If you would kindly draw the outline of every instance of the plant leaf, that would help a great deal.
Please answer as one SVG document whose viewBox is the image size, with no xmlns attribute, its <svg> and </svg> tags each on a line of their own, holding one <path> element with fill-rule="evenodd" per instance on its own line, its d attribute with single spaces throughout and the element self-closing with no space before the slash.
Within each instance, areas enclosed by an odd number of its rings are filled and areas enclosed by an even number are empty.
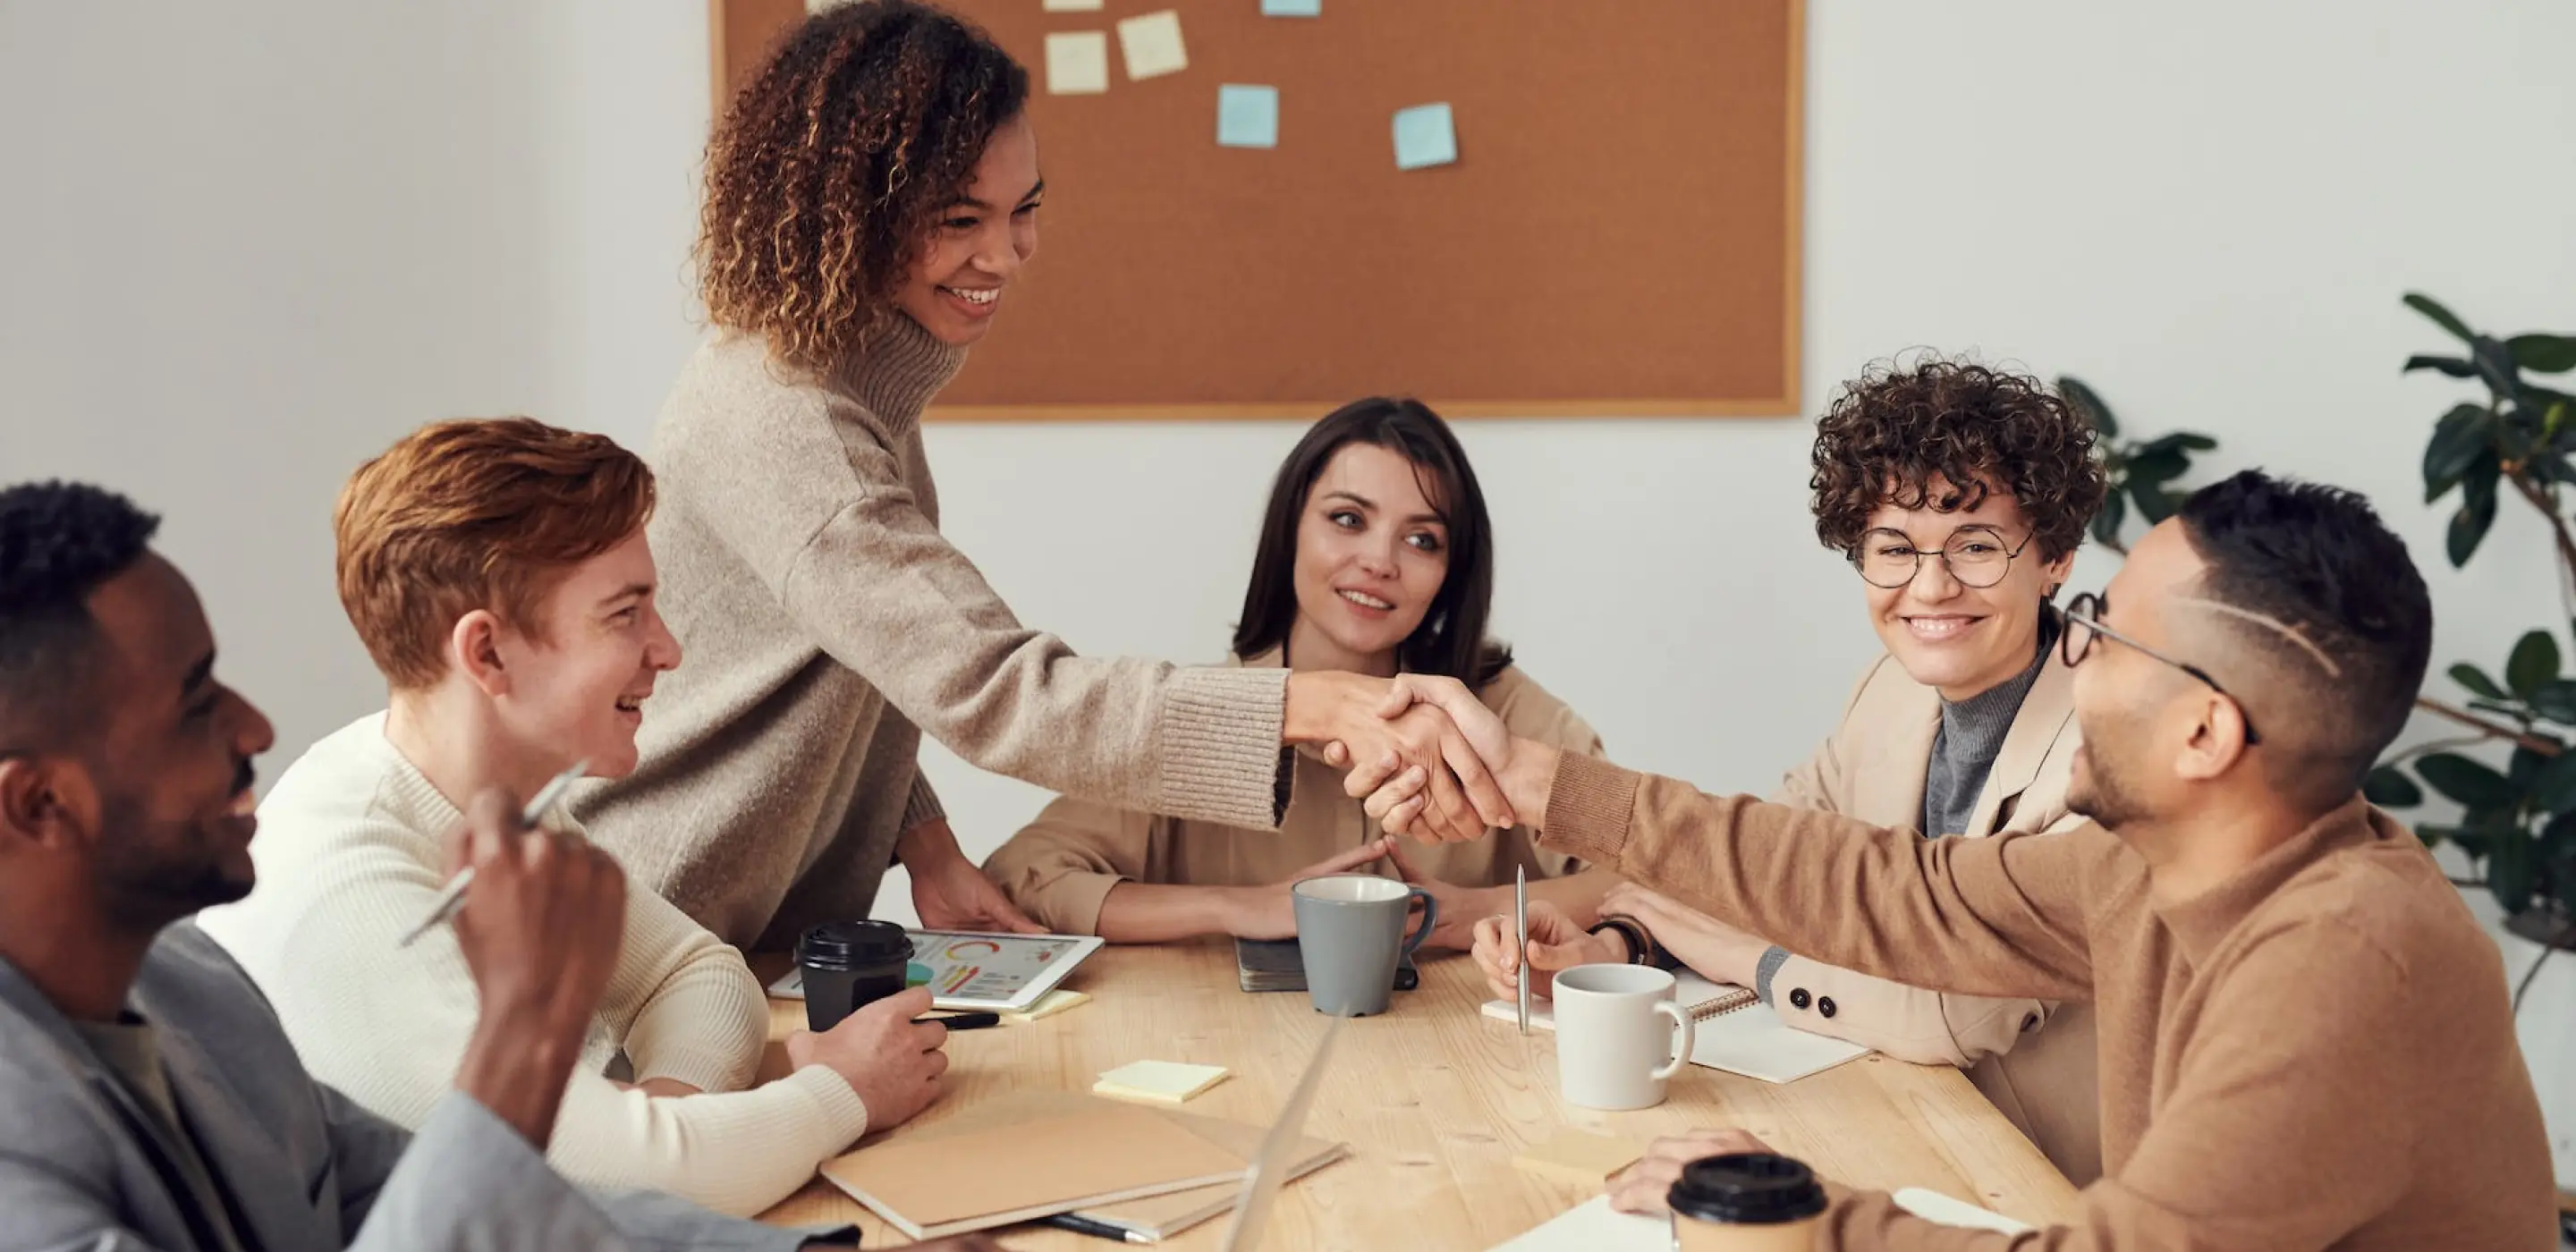
<svg viewBox="0 0 2576 1252">
<path fill-rule="evenodd" d="M 2455 568 L 2463 566 L 2474 553 L 2496 517 L 2496 487 L 2501 468 L 2491 453 L 2482 457 L 2462 479 L 2463 503 L 2452 519 L 2446 535 L 2447 555 Z"/>
<path fill-rule="evenodd" d="M 2160 484 L 2180 476 L 2189 470 L 2189 460 L 2187 454 L 2177 446 L 2152 450 L 2142 449 L 2132 454 L 2128 463 L 2128 478 L 2132 485 L 2151 483 Z"/>
<path fill-rule="evenodd" d="M 2425 799 L 2420 787 L 2397 766 L 2381 765 L 2370 770 L 2362 785 L 2363 796 L 2371 803 L 2384 808 L 2409 808 L 2421 805 Z"/>
<path fill-rule="evenodd" d="M 2434 791 L 2471 810 L 2509 808 L 2520 799 L 2505 776 L 2482 762 L 2454 753 L 2434 753 L 2415 761 L 2415 773 Z"/>
<path fill-rule="evenodd" d="M 2400 373 L 2422 369 L 2432 369 L 2454 378 L 2466 379 L 2476 376 L 2476 367 L 2466 358 L 2418 354 L 2408 358 Z"/>
<path fill-rule="evenodd" d="M 2475 695 L 2494 700 L 2507 699 L 2506 692 L 2474 664 L 2464 662 L 2452 665 L 2447 672 L 2454 682 Z"/>
<path fill-rule="evenodd" d="M 2576 369 L 2576 336 L 2532 333 L 2514 336 L 2507 342 L 2513 362 L 2521 368 L 2541 373 L 2557 373 Z"/>
<path fill-rule="evenodd" d="M 2403 298 L 2404 303 L 2465 342 L 2473 339 L 2474 335 L 2463 322 L 2443 306 L 2429 297 L 2418 293 L 2407 293 Z"/>
<path fill-rule="evenodd" d="M 2485 406 L 2462 402 L 2438 420 L 2425 448 L 2422 469 L 2429 503 L 2438 499 L 2460 480 L 2481 454 L 2490 451 L 2493 441 L 2493 415 Z"/>
<path fill-rule="evenodd" d="M 2532 711 L 2542 718 L 2565 725 L 2576 726 L 2576 680 L 2555 679 L 2538 686 L 2528 699 Z"/>
<path fill-rule="evenodd" d="M 2174 450 L 2203 451 L 2215 450 L 2217 442 L 2213 437 L 2195 432 L 2172 432 L 2138 445 L 2133 456 L 2149 456 Z"/>
<path fill-rule="evenodd" d="M 2513 397 L 2521 393 L 2522 384 L 2509 348 L 2501 341 L 2478 335 L 2472 341 L 2471 359 L 2488 388 L 2500 399 Z"/>
<path fill-rule="evenodd" d="M 2495 830 L 2486 850 L 2484 870 L 2489 890 L 2508 916 L 2518 914 L 2530 905 L 2536 884 L 2537 850 L 2530 834 L 2518 828 L 2506 827 Z"/>
<path fill-rule="evenodd" d="M 2538 766 L 2531 790 L 2531 801 L 2543 811 L 2558 815 L 2576 810 L 2576 752 L 2561 752 Z"/>
<path fill-rule="evenodd" d="M 2506 683 L 2516 698 L 2528 701 L 2542 684 L 2561 677 L 2561 656 L 2556 640 L 2547 631 L 2536 629 L 2525 634 L 2513 648 L 2506 667 Z"/>
<path fill-rule="evenodd" d="M 2090 386 L 2071 376 L 2060 376 L 2057 381 L 2059 394 L 2105 439 L 2116 438 L 2119 432 L 2117 421 L 2111 411 Z"/>
<path fill-rule="evenodd" d="M 2142 518 L 2150 525 L 2160 524 L 2171 516 L 2175 509 L 2173 499 L 2156 484 L 2146 483 L 2131 483 L 2130 493 Z"/>
</svg>

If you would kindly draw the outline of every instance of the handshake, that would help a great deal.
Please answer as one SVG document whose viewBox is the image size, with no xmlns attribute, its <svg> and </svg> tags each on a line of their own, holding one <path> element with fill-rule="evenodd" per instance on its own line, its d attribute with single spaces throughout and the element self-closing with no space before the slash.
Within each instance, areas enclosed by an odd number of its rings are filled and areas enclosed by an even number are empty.
<svg viewBox="0 0 2576 1252">
<path fill-rule="evenodd" d="M 1319 743 L 1329 764 L 1347 770 L 1346 789 L 1386 831 L 1432 842 L 1461 842 L 1482 838 L 1489 830 L 1539 822 L 1544 813 L 1558 758 L 1555 748 L 1512 736 L 1499 716 L 1457 679 L 1412 673 L 1381 680 L 1353 674 L 1310 672 L 1290 676 L 1284 738 L 1293 743 Z"/>
</svg>

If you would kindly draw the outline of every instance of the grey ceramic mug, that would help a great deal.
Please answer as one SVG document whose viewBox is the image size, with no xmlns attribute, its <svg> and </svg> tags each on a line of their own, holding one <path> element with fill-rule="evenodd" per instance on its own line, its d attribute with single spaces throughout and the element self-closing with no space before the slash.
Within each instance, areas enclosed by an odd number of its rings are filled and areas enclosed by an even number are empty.
<svg viewBox="0 0 2576 1252">
<path fill-rule="evenodd" d="M 1340 1017 L 1384 1013 L 1390 1005 L 1393 981 L 1400 958 L 1417 950 L 1437 923 L 1437 903 L 1426 890 L 1392 879 L 1366 874 L 1336 874 L 1301 880 L 1292 887 L 1293 910 L 1310 999 L 1316 1011 Z M 1413 901 L 1418 899 L 1424 912 L 1419 928 L 1408 936 L 1404 926 Z"/>
</svg>

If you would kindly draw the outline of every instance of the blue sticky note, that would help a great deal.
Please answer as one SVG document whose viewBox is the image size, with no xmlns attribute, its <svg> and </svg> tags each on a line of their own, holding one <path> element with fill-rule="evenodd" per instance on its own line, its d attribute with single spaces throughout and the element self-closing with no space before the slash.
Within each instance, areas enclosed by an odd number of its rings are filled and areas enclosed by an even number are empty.
<svg viewBox="0 0 2576 1252">
<path fill-rule="evenodd" d="M 1400 109 L 1394 114 L 1393 131 L 1396 162 L 1399 169 L 1410 170 L 1454 163 L 1458 157 L 1451 106 L 1445 102 Z"/>
<path fill-rule="evenodd" d="M 1218 142 L 1221 146 L 1243 148 L 1273 148 L 1277 146 L 1279 110 L 1278 88 L 1262 85 L 1222 84 L 1219 88 L 1218 111 Z"/>
<path fill-rule="evenodd" d="M 1320 17 L 1321 0 L 1261 0 L 1261 14 L 1270 17 Z"/>
</svg>

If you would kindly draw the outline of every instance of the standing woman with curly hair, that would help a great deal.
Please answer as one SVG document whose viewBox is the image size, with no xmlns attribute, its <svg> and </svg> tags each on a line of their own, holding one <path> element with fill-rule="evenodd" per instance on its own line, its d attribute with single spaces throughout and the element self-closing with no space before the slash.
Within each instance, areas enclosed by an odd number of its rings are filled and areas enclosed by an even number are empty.
<svg viewBox="0 0 2576 1252">
<path fill-rule="evenodd" d="M 980 767 L 1092 800 L 1240 826 L 1275 828 L 1288 796 L 1287 743 L 1341 743 L 1356 761 L 1403 760 L 1433 779 L 1437 823 L 1461 837 L 1515 820 L 1482 764 L 1436 709 L 1382 715 L 1389 683 L 1353 674 L 1212 668 L 1078 657 L 1058 638 L 1025 627 L 942 534 L 918 417 L 992 325 L 1035 247 L 1043 186 L 1024 70 L 972 25 L 914 0 L 858 0 L 808 17 L 732 104 L 710 144 L 697 270 L 713 333 L 682 372 L 649 449 L 663 497 L 648 534 L 663 577 L 661 609 L 692 661 L 662 680 L 632 774 L 576 801 L 591 835 L 618 853 L 630 874 L 739 947 L 782 950 L 813 923 L 866 917 L 889 864 L 907 866 L 920 919 L 928 926 L 1035 930 L 963 854 L 915 758 L 924 732 Z"/>
<path fill-rule="evenodd" d="M 1816 533 L 1856 573 L 1868 617 L 1886 650 L 1864 670 L 1832 735 L 1769 798 L 1941 837 L 2065 831 L 2083 823 L 2065 803 L 2078 741 L 2070 671 L 2054 646 L 2062 621 L 2052 605 L 2106 489 L 2091 427 L 2034 378 L 1929 355 L 1908 364 L 1876 369 L 1844 387 L 1820 422 L 1811 455 Z M 1656 959 L 1755 990 L 1793 1027 L 1865 1044 L 1900 1060 L 1957 1065 L 2079 1187 L 2102 1175 L 2094 1030 L 2089 1005 L 1939 993 L 1824 965 L 1732 928 L 1654 892 L 1621 882 L 1598 905 L 1605 923 L 1589 934 L 1534 904 L 1531 935 L 1555 943 L 1531 954 L 1539 973 L 1584 961 Z M 1477 959 L 1507 991 L 1518 970 L 1499 926 L 1478 932 Z"/>
</svg>

